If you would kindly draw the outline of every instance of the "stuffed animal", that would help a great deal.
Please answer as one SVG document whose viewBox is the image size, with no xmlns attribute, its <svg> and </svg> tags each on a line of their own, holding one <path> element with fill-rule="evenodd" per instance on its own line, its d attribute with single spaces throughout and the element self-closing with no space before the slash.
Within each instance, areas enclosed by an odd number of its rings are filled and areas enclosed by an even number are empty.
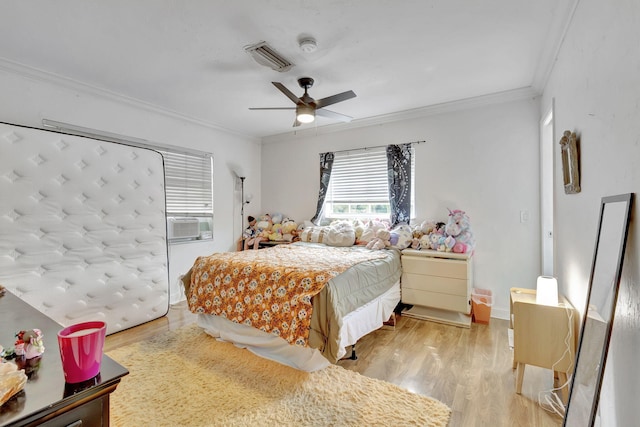
<svg viewBox="0 0 640 427">
<path fill-rule="evenodd" d="M 428 239 L 429 237 L 428 243 L 429 241 L 429 249 L 436 250 L 438 250 L 438 248 L 440 244 L 440 238 L 443 235 L 436 232 L 433 232 L 429 234 Z"/>
<path fill-rule="evenodd" d="M 430 235 L 426 235 L 422 236 L 419 240 L 421 250 L 422 249 L 431 249 L 431 243 L 430 236 L 432 235 L 428 234 Z"/>
<path fill-rule="evenodd" d="M 382 229 L 378 229 L 376 233 L 376 237 L 367 243 L 366 247 L 367 249 L 378 250 L 383 249 L 388 246 L 390 246 L 390 238 L 391 236 L 389 231 L 383 228 Z"/>
<path fill-rule="evenodd" d="M 274 223 L 271 228 L 272 232 L 274 233 L 278 233 L 282 234 L 282 224 L 278 223 Z"/>
<path fill-rule="evenodd" d="M 298 229 L 298 225 L 295 221 L 288 219 L 285 220 L 283 220 L 282 225 L 282 232 L 283 234 L 287 234 L 291 233 L 291 231 Z"/>
<path fill-rule="evenodd" d="M 273 224 L 280 224 L 283 220 L 283 215 L 280 213 L 274 213 L 270 215 Z"/>
<path fill-rule="evenodd" d="M 363 234 L 365 229 L 365 225 L 364 222 L 359 219 L 355 219 L 357 220 L 354 220 L 353 224 L 355 231 L 356 236 L 356 240 L 359 240 L 362 235 Z"/>
<path fill-rule="evenodd" d="M 297 233 L 298 224 L 289 218 L 284 218 L 281 224 L 282 227 L 280 231 L 283 236 L 283 240 L 289 241 L 293 241 L 293 240 Z"/>
<path fill-rule="evenodd" d="M 256 225 L 256 228 L 258 232 L 258 234 L 262 234 L 263 231 L 270 231 L 273 224 L 271 217 L 269 214 L 264 214 L 266 215 L 261 216 Z"/>
<path fill-rule="evenodd" d="M 443 235 L 439 237 L 437 251 L 446 252 L 452 252 L 454 247 L 456 243 L 456 239 L 451 236 L 445 236 Z"/>
<path fill-rule="evenodd" d="M 390 239 L 391 246 L 399 250 L 407 249 L 412 243 L 413 238 L 411 226 L 405 224 L 401 224 L 394 228 L 390 233 L 391 236 Z"/>
<path fill-rule="evenodd" d="M 471 231 L 469 218 L 464 211 L 458 210 L 449 211 L 449 219 L 445 228 L 445 234 L 454 238 L 455 240 L 455 244 L 452 249 L 453 252 L 458 253 L 465 253 L 472 252 L 475 246 L 475 242 Z"/>
<path fill-rule="evenodd" d="M 427 235 L 437 228 L 437 222 L 430 220 L 426 220 L 421 223 L 413 228 L 414 238 L 420 239 L 423 235 Z"/>
<path fill-rule="evenodd" d="M 284 240 L 283 236 L 280 232 L 274 231 L 272 231 L 268 236 L 269 240 L 274 241 L 280 241 Z"/>
<path fill-rule="evenodd" d="M 410 245 L 411 249 L 417 250 L 421 249 L 422 245 L 421 244 L 421 238 L 426 234 L 422 226 L 426 221 L 421 224 L 413 227 L 412 230 L 412 239 Z"/>
<path fill-rule="evenodd" d="M 378 230 L 387 230 L 387 226 L 383 222 L 376 220 L 371 220 L 365 226 L 364 230 L 361 235 L 357 240 L 357 244 L 365 244 L 365 245 L 377 237 Z"/>
</svg>

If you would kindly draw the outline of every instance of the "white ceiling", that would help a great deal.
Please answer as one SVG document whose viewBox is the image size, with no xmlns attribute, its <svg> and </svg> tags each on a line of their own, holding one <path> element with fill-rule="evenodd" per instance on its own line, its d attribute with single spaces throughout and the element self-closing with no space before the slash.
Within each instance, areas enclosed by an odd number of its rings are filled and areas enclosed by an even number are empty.
<svg viewBox="0 0 640 427">
<path fill-rule="evenodd" d="M 352 89 L 358 97 L 332 106 L 328 109 L 354 117 L 354 124 L 361 120 L 454 101 L 523 88 L 541 90 L 570 16 L 573 0 L 293 0 L 109 0 L 39 0 L 23 1 L 1 0 L 0 62 L 58 78 L 63 77 L 98 92 L 108 92 L 216 127 L 249 136 L 260 137 L 293 131 L 294 111 L 249 111 L 248 107 L 288 107 L 294 105 L 269 82 L 280 81 L 298 96 L 302 94 L 296 80 L 304 75 L 316 79 L 310 94 L 317 99 Z M 244 50 L 244 46 L 265 41 L 296 65 L 289 72 L 279 73 L 255 63 Z M 298 40 L 306 35 L 317 39 L 318 51 L 307 55 L 299 49 Z M 320 116 L 315 122 L 300 129 L 336 123 Z"/>
</svg>

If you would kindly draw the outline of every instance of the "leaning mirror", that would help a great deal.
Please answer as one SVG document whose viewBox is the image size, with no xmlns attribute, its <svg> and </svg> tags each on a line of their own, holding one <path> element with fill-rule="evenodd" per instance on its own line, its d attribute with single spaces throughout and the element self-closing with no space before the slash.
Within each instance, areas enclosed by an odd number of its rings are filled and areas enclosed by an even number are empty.
<svg viewBox="0 0 640 427">
<path fill-rule="evenodd" d="M 593 426 L 598 404 L 613 322 L 628 232 L 633 193 L 602 198 L 598 227 L 589 284 L 586 307 L 584 312 L 575 369 L 563 426 Z"/>
</svg>

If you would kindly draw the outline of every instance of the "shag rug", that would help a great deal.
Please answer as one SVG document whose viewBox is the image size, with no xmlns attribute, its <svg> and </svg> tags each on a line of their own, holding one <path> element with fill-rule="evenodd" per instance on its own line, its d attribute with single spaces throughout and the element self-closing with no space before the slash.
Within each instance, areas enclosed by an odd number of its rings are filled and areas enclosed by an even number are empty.
<svg viewBox="0 0 640 427">
<path fill-rule="evenodd" d="M 165 333 L 150 340 L 136 343 L 110 351 L 108 355 L 129 369 L 130 374 L 124 377 L 111 398 L 110 422 L 116 426 L 372 426 L 446 426 L 450 416 L 450 408 L 435 399 L 412 393 L 385 381 L 369 378 L 335 365 L 313 373 L 300 371 L 256 356 L 247 350 L 213 339 L 195 324 Z"/>
</svg>

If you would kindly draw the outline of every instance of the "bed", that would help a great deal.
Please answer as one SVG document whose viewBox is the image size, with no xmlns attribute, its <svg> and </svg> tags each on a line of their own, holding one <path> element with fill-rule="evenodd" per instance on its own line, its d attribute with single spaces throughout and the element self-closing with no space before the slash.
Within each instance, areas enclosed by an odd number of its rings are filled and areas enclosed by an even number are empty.
<svg viewBox="0 0 640 427">
<path fill-rule="evenodd" d="M 238 252 L 224 252 L 198 258 L 183 280 L 187 302 L 191 311 L 198 314 L 198 324 L 214 337 L 245 347 L 259 355 L 302 370 L 313 371 L 335 362 L 346 355 L 348 347 L 355 344 L 359 338 L 380 327 L 389 319 L 400 299 L 399 279 L 401 275 L 400 252 L 394 249 L 374 251 L 359 246 L 333 247 L 321 244 L 297 242 L 289 245 L 281 245 L 266 249 Z"/>
</svg>

